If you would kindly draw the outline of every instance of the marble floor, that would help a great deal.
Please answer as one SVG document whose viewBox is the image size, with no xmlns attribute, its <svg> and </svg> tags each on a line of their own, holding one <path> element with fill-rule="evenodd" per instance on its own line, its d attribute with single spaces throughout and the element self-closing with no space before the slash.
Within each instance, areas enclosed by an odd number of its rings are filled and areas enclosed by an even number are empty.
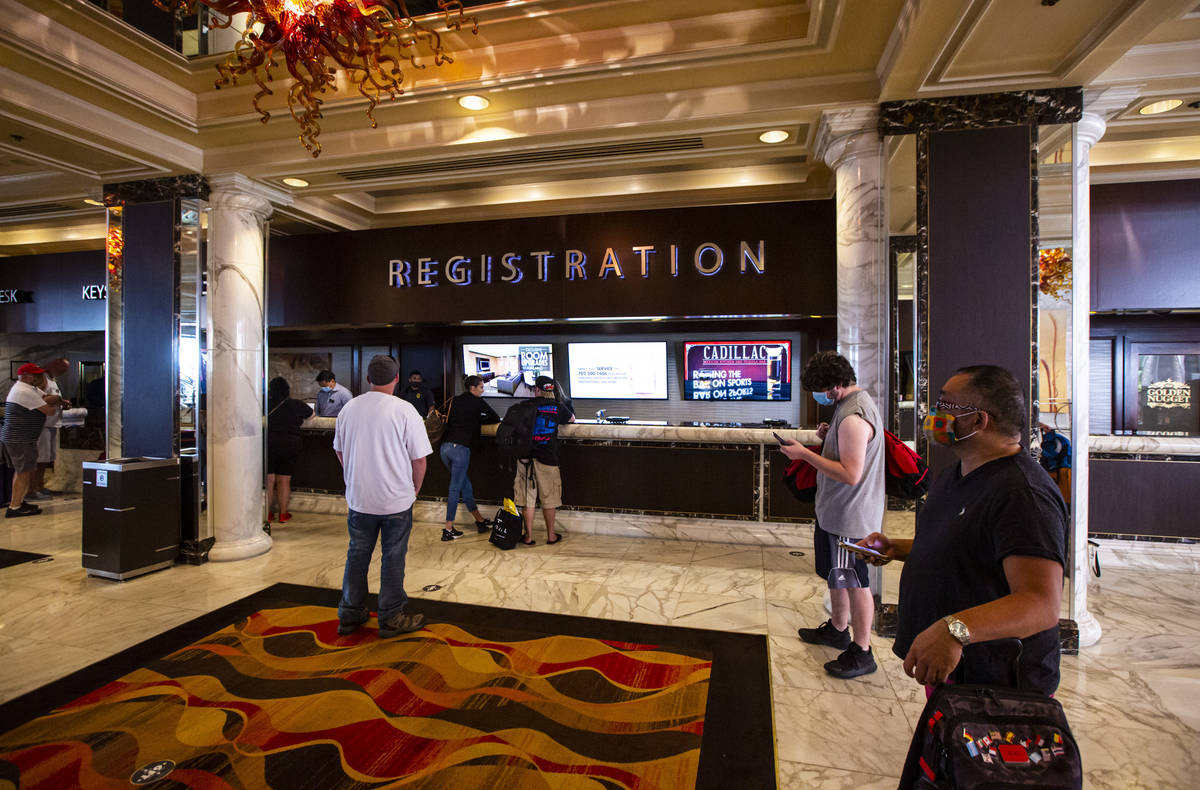
<svg viewBox="0 0 1200 790">
<path fill-rule="evenodd" d="M 922 689 L 906 676 L 887 639 L 875 640 L 880 672 L 847 682 L 829 678 L 820 667 L 835 651 L 801 644 L 794 629 L 823 621 L 823 583 L 813 575 L 809 546 L 750 546 L 573 534 L 557 546 L 539 546 L 500 553 L 475 534 L 442 544 L 438 524 L 418 523 L 415 527 L 408 560 L 407 588 L 412 595 L 606 618 L 766 634 L 770 645 L 780 788 L 892 788 L 924 699 Z M 1082 749 L 1087 788 L 1196 787 L 1200 765 L 1200 547 L 1107 542 L 1101 549 L 1102 578 L 1092 580 L 1091 607 L 1105 631 L 1100 643 L 1064 660 L 1060 695 Z M 303 513 L 275 530 L 272 552 L 236 563 L 181 566 L 121 583 L 87 577 L 79 565 L 80 513 L 73 509 L 32 518 L 0 521 L 0 547 L 51 554 L 54 561 L 0 569 L 0 701 L 9 699 L 278 581 L 339 587 L 345 546 L 343 518 Z"/>
</svg>

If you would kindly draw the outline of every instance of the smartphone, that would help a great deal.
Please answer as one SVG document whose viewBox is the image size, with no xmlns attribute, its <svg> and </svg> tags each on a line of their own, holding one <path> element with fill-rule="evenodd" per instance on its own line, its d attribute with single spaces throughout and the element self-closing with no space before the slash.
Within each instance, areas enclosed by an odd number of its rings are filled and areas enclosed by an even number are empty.
<svg viewBox="0 0 1200 790">
<path fill-rule="evenodd" d="M 887 555 L 883 554 L 876 550 L 850 542 L 844 539 L 839 539 L 839 545 L 854 553 L 886 560 L 890 559 Z"/>
<path fill-rule="evenodd" d="M 792 440 L 786 439 L 782 437 L 776 432 L 772 432 L 773 437 L 775 438 L 780 445 L 787 445 L 795 442 Z"/>
</svg>

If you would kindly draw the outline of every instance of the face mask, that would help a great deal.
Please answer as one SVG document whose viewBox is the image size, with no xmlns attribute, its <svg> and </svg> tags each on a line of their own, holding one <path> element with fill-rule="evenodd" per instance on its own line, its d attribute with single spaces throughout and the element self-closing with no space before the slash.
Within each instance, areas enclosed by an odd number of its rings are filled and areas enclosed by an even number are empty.
<svg viewBox="0 0 1200 790">
<path fill-rule="evenodd" d="M 836 401 L 825 392 L 813 392 L 812 396 L 817 403 L 823 406 L 833 405 Z"/>
<path fill-rule="evenodd" d="M 330 386 L 321 386 L 320 390 L 327 393 L 332 391 L 332 387 Z"/>
<path fill-rule="evenodd" d="M 963 436 L 957 436 L 955 425 L 957 420 L 956 416 L 934 408 L 925 419 L 923 425 L 924 432 L 938 444 L 949 446 L 963 441 L 976 434 L 977 430 Z M 958 416 L 966 416 L 975 412 L 975 410 Z"/>
</svg>

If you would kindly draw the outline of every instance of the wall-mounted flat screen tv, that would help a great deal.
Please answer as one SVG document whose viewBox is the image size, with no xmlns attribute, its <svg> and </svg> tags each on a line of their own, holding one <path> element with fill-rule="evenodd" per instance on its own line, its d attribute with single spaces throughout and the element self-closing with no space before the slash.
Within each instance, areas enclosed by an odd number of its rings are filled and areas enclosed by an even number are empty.
<svg viewBox="0 0 1200 790">
<path fill-rule="evenodd" d="M 689 342 L 684 343 L 684 400 L 735 401 L 791 400 L 791 341 L 769 341 Z"/>
<path fill-rule="evenodd" d="M 530 344 L 463 343 L 463 365 L 464 375 L 478 375 L 485 380 L 483 397 L 513 397 L 524 398 L 536 396 L 534 385 L 537 375 L 553 376 L 553 356 L 551 344 Z"/>
<path fill-rule="evenodd" d="M 569 393 L 573 399 L 668 399 L 666 341 L 647 342 L 575 343 L 568 343 Z"/>
</svg>

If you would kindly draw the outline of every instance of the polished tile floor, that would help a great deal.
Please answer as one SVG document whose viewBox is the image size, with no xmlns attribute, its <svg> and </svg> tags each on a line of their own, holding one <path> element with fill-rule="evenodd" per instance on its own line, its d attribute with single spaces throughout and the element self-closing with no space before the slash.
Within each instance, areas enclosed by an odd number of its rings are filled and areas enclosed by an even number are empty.
<svg viewBox="0 0 1200 790">
<path fill-rule="evenodd" d="M 410 595 L 614 619 L 766 634 L 770 639 L 779 783 L 782 788 L 892 788 L 924 696 L 890 651 L 890 640 L 875 640 L 880 672 L 847 682 L 829 678 L 820 667 L 835 651 L 801 644 L 794 629 L 823 621 L 823 584 L 812 573 L 809 545 L 766 547 L 623 538 L 573 534 L 561 544 L 500 552 L 472 533 L 453 543 L 441 543 L 438 524 L 417 524 L 409 551 L 407 585 Z M 1102 578 L 1092 580 L 1091 607 L 1105 630 L 1100 644 L 1064 660 L 1060 694 L 1083 752 L 1087 788 L 1195 788 L 1200 778 L 1200 555 L 1196 547 L 1109 543 L 1101 549 Z M 0 700 L 7 700 L 278 581 L 340 587 L 345 542 L 343 518 L 303 513 L 275 530 L 272 552 L 241 562 L 178 567 L 121 583 L 89 578 L 79 566 L 80 514 L 76 511 L 0 522 L 0 547 L 51 554 L 54 561 L 0 569 Z"/>
</svg>

